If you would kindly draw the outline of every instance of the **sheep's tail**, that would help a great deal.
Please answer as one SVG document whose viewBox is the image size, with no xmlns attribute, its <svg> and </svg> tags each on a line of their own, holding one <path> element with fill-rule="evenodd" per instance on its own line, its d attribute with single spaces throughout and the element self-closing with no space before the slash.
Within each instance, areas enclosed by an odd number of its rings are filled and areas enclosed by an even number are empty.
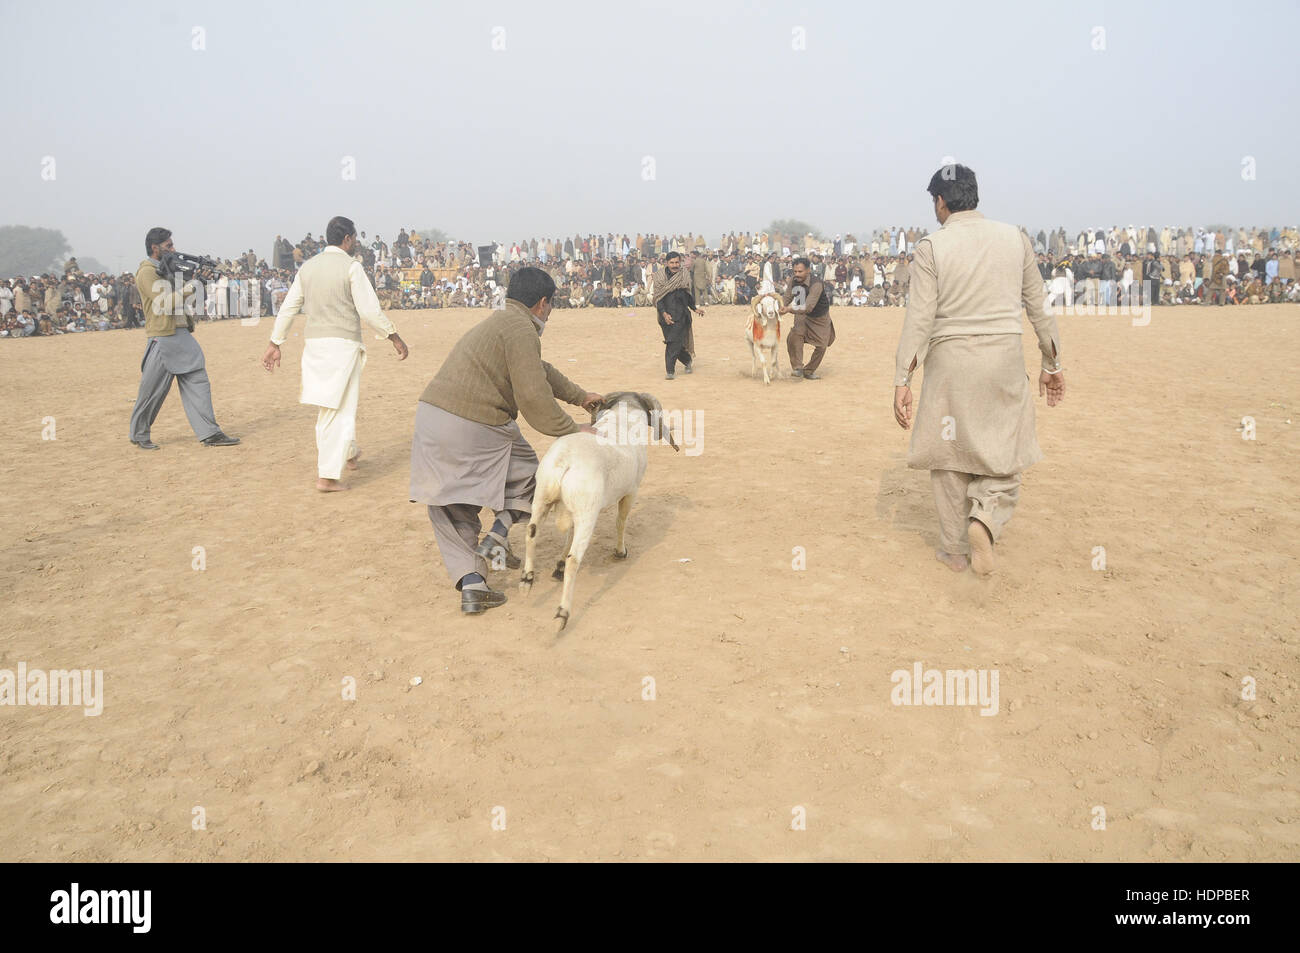
<svg viewBox="0 0 1300 953">
<path fill-rule="evenodd" d="M 570 467 L 567 461 L 562 463 L 552 460 L 543 460 L 535 475 L 536 481 L 533 510 L 536 522 L 540 523 L 544 519 L 551 509 L 561 499 L 562 482 Z"/>
</svg>

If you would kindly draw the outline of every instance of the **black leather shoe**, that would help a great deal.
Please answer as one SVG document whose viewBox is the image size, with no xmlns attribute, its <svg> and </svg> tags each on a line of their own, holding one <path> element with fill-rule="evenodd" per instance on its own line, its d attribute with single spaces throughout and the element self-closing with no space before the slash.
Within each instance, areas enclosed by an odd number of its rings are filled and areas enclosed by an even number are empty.
<svg viewBox="0 0 1300 953">
<path fill-rule="evenodd" d="M 505 593 L 500 591 L 489 589 L 485 590 L 463 589 L 462 594 L 461 610 L 463 614 L 476 614 L 481 613 L 504 604 L 507 600 Z"/>
<path fill-rule="evenodd" d="M 802 374 L 803 379 L 808 380 L 816 380 L 820 379 L 820 376 L 810 371 L 804 370 Z"/>
<path fill-rule="evenodd" d="M 804 379 L 804 371 L 798 368 L 792 369 L 791 375 L 792 379 Z"/>
<path fill-rule="evenodd" d="M 228 436 L 219 430 L 218 432 L 201 441 L 204 446 L 232 446 L 240 443 L 240 439 Z"/>
<path fill-rule="evenodd" d="M 508 541 L 502 541 L 499 537 L 490 531 L 479 544 L 475 554 L 484 559 L 492 569 L 499 568 L 499 561 L 504 553 L 504 569 L 519 569 L 522 561 L 512 553 L 508 545 Z"/>
<path fill-rule="evenodd" d="M 160 449 L 159 445 L 153 443 L 151 439 L 145 438 L 144 440 L 139 442 L 132 440 L 131 442 L 143 450 L 155 450 Z"/>
</svg>

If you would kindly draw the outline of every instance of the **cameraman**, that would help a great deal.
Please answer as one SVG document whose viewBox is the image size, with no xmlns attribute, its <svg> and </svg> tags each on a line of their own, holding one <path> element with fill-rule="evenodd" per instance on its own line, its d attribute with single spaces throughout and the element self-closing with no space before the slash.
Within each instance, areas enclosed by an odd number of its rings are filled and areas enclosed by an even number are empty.
<svg viewBox="0 0 1300 953">
<path fill-rule="evenodd" d="M 129 436 L 132 443 L 145 450 L 160 449 L 150 438 L 151 427 L 170 389 L 173 379 L 177 380 L 184 409 L 190 424 L 199 440 L 206 446 L 231 446 L 241 442 L 224 434 L 215 419 L 203 352 L 192 334 L 193 320 L 184 307 L 185 292 L 194 286 L 189 282 L 179 291 L 172 283 L 174 247 L 170 230 L 156 226 L 147 233 L 145 243 L 148 257 L 139 264 L 135 283 L 141 298 L 148 344 L 141 366 L 142 375 L 137 399 L 131 416 Z"/>
</svg>

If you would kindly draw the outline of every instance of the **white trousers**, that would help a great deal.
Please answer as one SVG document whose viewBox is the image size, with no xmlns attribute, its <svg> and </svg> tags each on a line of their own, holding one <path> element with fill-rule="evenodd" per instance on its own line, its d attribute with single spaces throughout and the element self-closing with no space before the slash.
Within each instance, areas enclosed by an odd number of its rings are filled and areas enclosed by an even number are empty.
<svg viewBox="0 0 1300 953">
<path fill-rule="evenodd" d="M 341 477 L 345 461 L 354 457 L 359 452 L 356 440 L 356 412 L 358 406 L 362 361 L 358 360 L 349 378 L 337 409 L 319 407 L 316 428 L 316 438 L 318 450 L 318 477 L 325 479 L 337 479 Z"/>
</svg>

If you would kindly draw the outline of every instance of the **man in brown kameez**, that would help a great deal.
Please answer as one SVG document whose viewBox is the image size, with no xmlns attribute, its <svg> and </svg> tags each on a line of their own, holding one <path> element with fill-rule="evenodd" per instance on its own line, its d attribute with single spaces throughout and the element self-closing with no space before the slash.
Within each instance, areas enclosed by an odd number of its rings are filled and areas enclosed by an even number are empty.
<svg viewBox="0 0 1300 953">
<path fill-rule="evenodd" d="M 834 325 L 829 315 L 831 299 L 821 280 L 812 276 L 809 259 L 801 257 L 794 260 L 792 283 L 782 297 L 781 314 L 794 314 L 793 325 L 787 337 L 787 348 L 792 370 L 791 375 L 794 380 L 816 380 L 820 377 L 816 373 L 828 349 L 835 341 Z M 813 353 L 805 365 L 804 344 L 814 347 Z"/>
<path fill-rule="evenodd" d="M 911 429 L 913 413 L 910 379 L 919 363 L 924 365 L 924 380 L 908 457 L 909 468 L 929 469 L 940 523 L 938 559 L 955 572 L 971 567 L 980 576 L 994 571 L 993 549 L 1017 502 L 1022 471 L 1043 457 L 1035 436 L 1035 411 L 1024 363 L 1021 316 L 1022 305 L 1035 329 L 1042 358 L 1039 391 L 1053 407 L 1063 399 L 1064 387 L 1056 317 L 1044 311 L 1042 281 L 1031 242 L 1016 226 L 990 221 L 977 211 L 978 195 L 975 173 L 963 165 L 948 165 L 936 172 L 928 187 L 942 229 L 917 241 L 911 269 L 910 297 L 896 358 L 894 415 L 901 428 Z"/>
<path fill-rule="evenodd" d="M 509 527 L 528 521 L 539 459 L 515 422 L 520 413 L 538 432 L 555 437 L 583 431 L 595 433 L 591 425 L 579 425 L 556 403 L 557 399 L 592 410 L 603 399 L 600 394 L 585 391 L 541 358 L 540 339 L 550 315 L 557 285 L 543 270 L 525 266 L 510 278 L 504 307 L 473 327 L 458 341 L 418 401 L 412 449 L 409 500 L 425 504 L 449 578 L 461 593 L 461 612 L 473 615 L 505 603 L 506 596 L 485 583 L 489 559 L 497 569 L 515 568 L 520 564 L 508 548 Z M 496 513 L 496 522 L 480 542 L 480 510 L 487 506 Z"/>
</svg>

